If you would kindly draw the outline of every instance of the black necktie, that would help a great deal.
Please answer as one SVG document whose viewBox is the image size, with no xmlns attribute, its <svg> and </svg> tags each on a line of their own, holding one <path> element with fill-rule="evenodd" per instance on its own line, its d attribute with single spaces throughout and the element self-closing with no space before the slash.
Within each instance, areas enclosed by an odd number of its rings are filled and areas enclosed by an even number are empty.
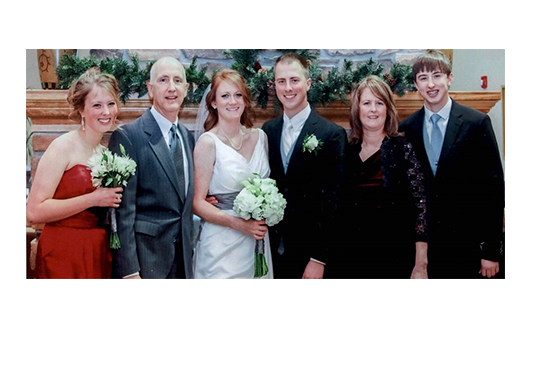
<svg viewBox="0 0 548 365">
<path fill-rule="evenodd" d="M 170 131 L 170 149 L 176 172 L 178 177 L 179 183 L 183 196 L 185 196 L 185 188 L 184 165 L 184 161 L 182 151 L 182 147 L 181 142 L 177 135 L 177 128 L 176 124 L 173 124 Z"/>
</svg>

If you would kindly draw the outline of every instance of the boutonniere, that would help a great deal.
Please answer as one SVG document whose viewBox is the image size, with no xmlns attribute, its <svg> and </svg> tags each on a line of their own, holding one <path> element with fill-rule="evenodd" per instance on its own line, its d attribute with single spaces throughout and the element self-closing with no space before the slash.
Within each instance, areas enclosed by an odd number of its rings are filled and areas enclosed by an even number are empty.
<svg viewBox="0 0 548 365">
<path fill-rule="evenodd" d="M 306 135 L 306 136 L 303 142 L 302 148 L 302 152 L 314 152 L 315 155 L 317 155 L 317 151 L 321 149 L 323 145 L 323 141 L 317 139 L 317 137 L 313 134 L 309 135 Z"/>
</svg>

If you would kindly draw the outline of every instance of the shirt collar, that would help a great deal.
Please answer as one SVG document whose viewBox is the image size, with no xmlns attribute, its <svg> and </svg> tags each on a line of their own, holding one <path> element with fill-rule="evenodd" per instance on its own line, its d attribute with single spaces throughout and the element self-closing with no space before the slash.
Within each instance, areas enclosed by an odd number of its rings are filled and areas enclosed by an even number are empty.
<svg viewBox="0 0 548 365">
<path fill-rule="evenodd" d="M 308 118 L 311 112 L 311 108 L 308 102 L 307 106 L 300 112 L 290 119 L 286 114 L 285 111 L 283 115 L 284 125 L 286 125 L 291 124 L 295 130 L 300 130 Z"/>
<path fill-rule="evenodd" d="M 436 113 L 435 113 L 430 110 L 425 106 L 425 116 L 427 121 L 430 121 L 430 118 L 432 114 L 436 114 L 440 115 L 443 120 L 446 121 L 449 119 L 451 109 L 452 105 L 452 99 L 448 97 L 448 100 L 444 107 Z"/>
<path fill-rule="evenodd" d="M 170 130 L 172 125 L 175 124 L 177 125 L 178 121 L 178 115 L 175 122 L 174 123 L 170 121 L 162 115 L 152 106 L 150 111 L 158 124 L 159 127 L 161 131 L 164 136 L 168 134 Z"/>
</svg>

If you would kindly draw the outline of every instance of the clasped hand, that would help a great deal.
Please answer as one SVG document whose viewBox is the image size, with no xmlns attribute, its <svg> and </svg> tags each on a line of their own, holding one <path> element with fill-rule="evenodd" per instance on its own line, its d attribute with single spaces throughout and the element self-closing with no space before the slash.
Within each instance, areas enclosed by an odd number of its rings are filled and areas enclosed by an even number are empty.
<svg viewBox="0 0 548 365">
<path fill-rule="evenodd" d="M 242 227 L 241 232 L 245 234 L 249 235 L 253 237 L 257 240 L 263 240 L 268 230 L 264 219 L 259 221 L 253 219 L 245 220 L 242 219 Z"/>
<path fill-rule="evenodd" d="M 94 206 L 107 207 L 117 208 L 120 206 L 122 197 L 123 188 L 121 187 L 111 188 L 99 187 L 92 193 L 95 194 L 95 202 Z"/>
<path fill-rule="evenodd" d="M 257 240 L 261 240 L 265 237 L 268 230 L 264 219 L 259 221 L 252 219 L 247 220 L 241 219 L 241 223 L 238 228 L 239 231 L 245 234 L 253 237 Z M 214 205 L 218 204 L 217 199 L 213 196 L 207 196 L 205 200 L 210 204 Z"/>
</svg>

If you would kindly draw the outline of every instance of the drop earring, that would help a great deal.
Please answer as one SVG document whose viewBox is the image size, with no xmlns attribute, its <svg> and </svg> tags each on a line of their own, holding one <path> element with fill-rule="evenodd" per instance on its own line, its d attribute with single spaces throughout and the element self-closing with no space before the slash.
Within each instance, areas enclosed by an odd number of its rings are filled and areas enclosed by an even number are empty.
<svg viewBox="0 0 548 365">
<path fill-rule="evenodd" d="M 85 131 L 84 117 L 82 115 L 81 124 L 82 130 Z"/>
</svg>

